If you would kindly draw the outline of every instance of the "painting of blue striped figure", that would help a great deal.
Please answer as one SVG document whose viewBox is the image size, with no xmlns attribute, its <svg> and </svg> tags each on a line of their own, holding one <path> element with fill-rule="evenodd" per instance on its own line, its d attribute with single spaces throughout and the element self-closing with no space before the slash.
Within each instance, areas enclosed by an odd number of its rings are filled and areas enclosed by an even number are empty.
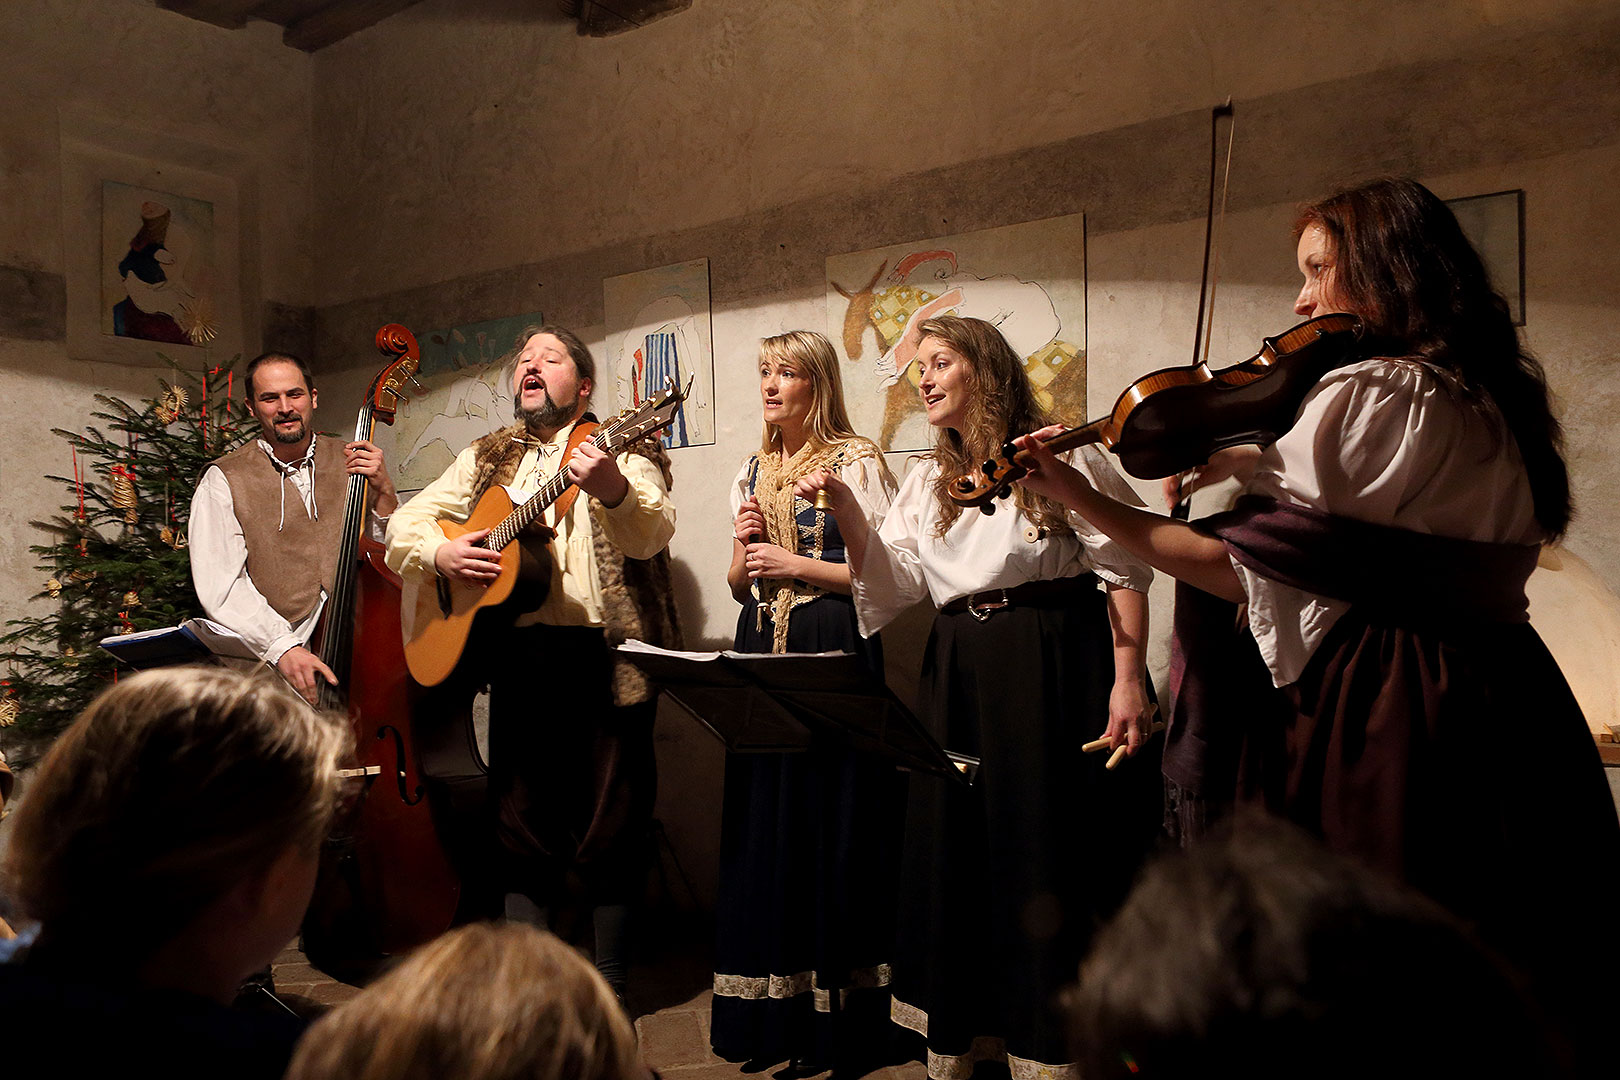
<svg viewBox="0 0 1620 1080">
<path fill-rule="evenodd" d="M 613 398 L 599 392 L 595 402 L 599 415 L 631 409 L 656 396 L 672 381 L 689 392 L 672 425 L 659 438 L 669 450 L 715 443 L 713 368 L 708 259 L 701 259 L 604 279 L 604 303 L 607 360 L 602 386 Z"/>
<path fill-rule="evenodd" d="M 656 395 L 669 381 L 680 387 L 685 382 L 677 344 L 677 334 L 672 330 L 662 329 L 644 336 L 644 359 L 642 383 L 642 399 L 646 400 Z M 689 445 L 684 403 L 677 411 L 674 421 L 661 437 L 662 446 L 667 447 Z"/>
</svg>

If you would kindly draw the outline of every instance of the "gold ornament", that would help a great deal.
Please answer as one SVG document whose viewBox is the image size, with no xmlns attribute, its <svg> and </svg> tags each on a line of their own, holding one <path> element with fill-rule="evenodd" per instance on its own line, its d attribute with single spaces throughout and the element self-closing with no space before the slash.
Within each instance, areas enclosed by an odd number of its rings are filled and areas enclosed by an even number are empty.
<svg viewBox="0 0 1620 1080">
<path fill-rule="evenodd" d="M 45 584 L 45 588 L 49 596 L 53 599 L 59 597 L 62 589 L 62 582 L 58 579 L 52 576 Z"/>
<path fill-rule="evenodd" d="M 80 583 L 92 580 L 98 576 L 98 572 L 77 569 L 70 572 L 67 579 L 71 583 Z"/>
<path fill-rule="evenodd" d="M 77 652 L 74 646 L 70 645 L 63 648 L 64 666 L 71 668 L 76 668 L 79 662 L 77 658 Z"/>
<path fill-rule="evenodd" d="M 120 636 L 132 634 L 136 631 L 133 623 L 129 620 L 127 611 L 120 611 L 119 617 L 122 623 L 121 627 L 118 632 Z"/>
<path fill-rule="evenodd" d="M 156 411 L 159 418 L 165 425 L 173 424 L 184 411 L 188 403 L 188 393 L 183 387 L 165 385 L 165 390 L 157 404 Z"/>
<path fill-rule="evenodd" d="M 11 726 L 17 721 L 20 715 L 20 707 L 16 699 L 6 698 L 0 700 L 0 728 Z"/>
<path fill-rule="evenodd" d="M 138 520 L 136 489 L 132 478 L 126 470 L 120 468 L 115 470 L 112 476 L 112 493 L 111 502 L 114 507 L 125 511 L 124 520 L 129 524 L 135 524 Z"/>
<path fill-rule="evenodd" d="M 172 526 L 166 525 L 159 530 L 159 540 L 176 550 L 181 550 L 187 548 L 187 539 L 183 533 L 177 533 Z"/>
<path fill-rule="evenodd" d="M 133 609 L 142 605 L 136 590 L 128 590 L 123 597 L 123 603 L 126 609 Z"/>
<path fill-rule="evenodd" d="M 206 296 L 199 296 L 194 299 L 181 305 L 181 311 L 177 321 L 193 346 L 203 346 L 217 338 L 218 329 L 213 316 L 212 304 Z"/>
</svg>

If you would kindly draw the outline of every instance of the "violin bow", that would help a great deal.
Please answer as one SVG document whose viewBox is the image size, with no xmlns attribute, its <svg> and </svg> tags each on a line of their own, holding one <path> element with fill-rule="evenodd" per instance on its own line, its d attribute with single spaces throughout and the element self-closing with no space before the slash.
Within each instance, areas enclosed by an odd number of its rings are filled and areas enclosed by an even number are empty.
<svg viewBox="0 0 1620 1080">
<path fill-rule="evenodd" d="M 1224 227 L 1235 133 L 1235 116 L 1232 100 L 1229 96 L 1225 102 L 1211 109 L 1211 157 L 1205 239 L 1198 310 L 1195 326 L 1192 361 L 1195 367 L 1201 362 L 1207 365 L 1214 314 L 1214 304 L 1218 275 L 1220 230 Z M 1219 125 L 1223 116 L 1229 121 L 1224 171 L 1219 166 Z M 1185 521 L 1189 517 L 1191 492 L 1183 494 L 1172 511 L 1172 518 Z M 1216 187 L 1218 173 L 1220 177 L 1220 211 L 1218 225 L 1216 211 Z"/>
</svg>

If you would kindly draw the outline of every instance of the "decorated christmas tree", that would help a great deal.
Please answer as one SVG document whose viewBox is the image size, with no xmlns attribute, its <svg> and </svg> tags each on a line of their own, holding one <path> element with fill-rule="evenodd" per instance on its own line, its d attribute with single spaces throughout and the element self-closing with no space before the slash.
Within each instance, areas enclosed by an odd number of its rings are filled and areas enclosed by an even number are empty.
<svg viewBox="0 0 1620 1080">
<path fill-rule="evenodd" d="M 244 443 L 256 429 L 239 401 L 233 402 L 234 365 L 216 366 L 198 376 L 170 362 L 173 377 L 159 380 L 158 394 L 137 408 L 120 399 L 99 394 L 93 418 L 104 423 L 79 433 L 54 429 L 66 442 L 73 475 L 47 477 L 63 486 L 68 501 L 53 519 L 33 522 L 50 540 L 33 546 L 42 587 L 34 598 L 54 601 L 53 611 L 7 622 L 8 632 L 0 636 L 0 726 L 11 725 L 38 743 L 63 728 L 99 691 L 119 677 L 121 667 L 97 644 L 105 637 L 170 626 L 202 613 L 191 583 L 186 538 L 189 505 L 196 481 L 208 462 Z"/>
</svg>

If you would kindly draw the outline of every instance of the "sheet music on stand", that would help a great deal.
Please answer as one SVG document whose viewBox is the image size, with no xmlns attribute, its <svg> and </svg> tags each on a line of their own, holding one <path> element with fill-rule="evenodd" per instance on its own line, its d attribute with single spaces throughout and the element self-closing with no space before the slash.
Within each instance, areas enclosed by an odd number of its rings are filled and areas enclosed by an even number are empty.
<svg viewBox="0 0 1620 1080">
<path fill-rule="evenodd" d="M 209 662 L 221 657 L 255 661 L 260 659 L 241 638 L 224 626 L 205 619 L 189 619 L 176 626 L 102 638 L 98 644 L 121 662 L 137 670 L 191 663 Z"/>
<path fill-rule="evenodd" d="M 654 684 L 719 739 L 730 752 L 788 752 L 808 749 L 814 741 L 829 740 L 907 768 L 971 782 L 978 760 L 944 751 L 916 718 L 859 656 L 849 652 L 768 654 L 733 652 L 685 652 L 661 649 L 633 639 L 616 648 L 619 656 L 639 668 Z"/>
</svg>

